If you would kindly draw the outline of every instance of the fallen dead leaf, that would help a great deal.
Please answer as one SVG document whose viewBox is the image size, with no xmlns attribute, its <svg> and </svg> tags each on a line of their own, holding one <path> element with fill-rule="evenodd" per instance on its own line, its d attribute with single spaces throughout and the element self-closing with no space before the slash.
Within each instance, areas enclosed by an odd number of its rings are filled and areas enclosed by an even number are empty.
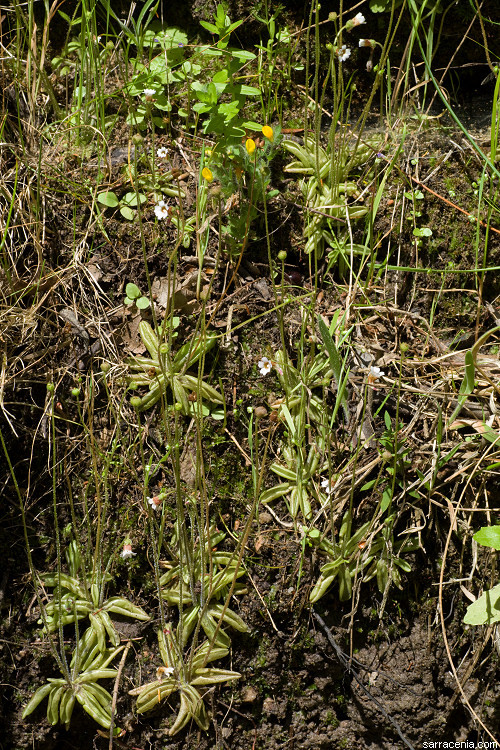
<svg viewBox="0 0 500 750">
<path fill-rule="evenodd" d="M 135 354 L 140 354 L 145 351 L 145 347 L 139 333 L 139 325 L 142 319 L 141 314 L 138 313 L 127 320 L 121 331 L 121 337 L 124 348 L 128 353 Z"/>
</svg>

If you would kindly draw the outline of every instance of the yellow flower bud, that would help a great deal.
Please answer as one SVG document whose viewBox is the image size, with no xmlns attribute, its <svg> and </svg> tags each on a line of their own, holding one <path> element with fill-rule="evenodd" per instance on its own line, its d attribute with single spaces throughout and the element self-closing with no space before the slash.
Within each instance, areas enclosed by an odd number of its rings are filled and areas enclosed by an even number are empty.
<svg viewBox="0 0 500 750">
<path fill-rule="evenodd" d="M 267 125 L 262 127 L 262 132 L 265 137 L 273 143 L 274 137 L 273 129 L 269 125 L 268 127 Z"/>
<path fill-rule="evenodd" d="M 256 144 L 254 140 L 250 138 L 246 140 L 245 146 L 247 151 L 249 155 L 253 154 L 256 148 Z"/>
<path fill-rule="evenodd" d="M 214 179 L 213 174 L 209 168 L 208 167 L 204 167 L 202 171 L 202 176 L 207 182 L 211 183 Z"/>
</svg>

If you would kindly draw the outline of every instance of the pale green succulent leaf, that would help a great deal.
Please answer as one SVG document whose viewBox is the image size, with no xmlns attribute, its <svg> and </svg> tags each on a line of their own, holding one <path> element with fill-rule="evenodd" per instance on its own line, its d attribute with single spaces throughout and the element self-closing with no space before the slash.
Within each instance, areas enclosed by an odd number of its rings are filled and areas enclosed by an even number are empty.
<svg viewBox="0 0 500 750">
<path fill-rule="evenodd" d="M 35 709 L 44 699 L 50 692 L 53 688 L 53 683 L 46 683 L 46 684 L 37 689 L 37 690 L 26 706 L 22 714 L 22 718 L 24 719 L 32 713 Z"/>
<path fill-rule="evenodd" d="M 48 697 L 47 712 L 47 720 L 53 727 L 60 722 L 59 709 L 60 701 L 65 690 L 66 685 L 55 686 L 53 683 Z"/>
<path fill-rule="evenodd" d="M 326 576 L 327 577 L 321 576 L 318 580 L 310 594 L 309 598 L 311 603 L 317 602 L 321 597 L 325 595 L 335 579 L 337 574 Z"/>
<path fill-rule="evenodd" d="M 83 686 L 76 694 L 76 698 L 85 711 L 101 726 L 108 730 L 111 722 L 111 714 L 105 711 L 92 693 Z"/>
<path fill-rule="evenodd" d="M 104 604 L 102 608 L 105 611 L 109 611 L 136 619 L 142 621 L 146 621 L 150 620 L 150 616 L 141 608 L 133 604 L 123 597 L 110 597 Z"/>
<path fill-rule="evenodd" d="M 88 671 L 83 674 L 79 675 L 78 680 L 79 683 L 83 683 L 94 682 L 100 679 L 115 679 L 118 673 L 116 669 L 110 669 L 102 668 Z"/>
<path fill-rule="evenodd" d="M 223 619 L 224 622 L 240 632 L 248 632 L 248 627 L 241 617 L 229 608 L 226 608 Z M 210 606 L 209 611 L 211 615 L 218 620 L 220 618 L 225 606 L 221 604 L 214 604 Z"/>
<path fill-rule="evenodd" d="M 207 686 L 212 684 L 223 683 L 241 678 L 241 674 L 233 671 L 213 668 L 201 668 L 197 670 L 195 678 L 191 680 L 190 685 L 200 685 Z"/>
<path fill-rule="evenodd" d="M 59 589 L 59 585 L 62 590 L 66 589 L 74 594 L 82 600 L 86 600 L 88 596 L 77 579 L 67 575 L 68 574 L 61 573 L 60 577 L 56 574 L 41 574 L 40 579 L 46 587 L 51 587 Z"/>
<path fill-rule="evenodd" d="M 136 704 L 138 713 L 145 713 L 151 710 L 160 702 L 167 699 L 178 687 L 175 679 L 169 678 L 170 679 L 156 681 L 147 684 L 133 690 L 129 691 L 129 695 L 139 695 Z"/>
<path fill-rule="evenodd" d="M 191 718 L 195 720 L 198 725 L 204 731 L 208 730 L 209 724 L 208 716 L 201 695 L 195 689 L 188 686 L 184 686 L 181 692 L 181 704 L 174 724 L 169 731 L 169 735 L 172 736 L 176 734 L 184 728 Z"/>
</svg>

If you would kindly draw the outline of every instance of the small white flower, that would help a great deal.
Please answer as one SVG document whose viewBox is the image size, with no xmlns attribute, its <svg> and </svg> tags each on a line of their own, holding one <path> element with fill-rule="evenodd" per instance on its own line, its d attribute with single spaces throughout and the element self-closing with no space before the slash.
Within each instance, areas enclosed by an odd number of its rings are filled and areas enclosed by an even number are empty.
<svg viewBox="0 0 500 750">
<path fill-rule="evenodd" d="M 164 147 L 160 147 L 157 151 L 157 156 L 160 158 L 166 158 L 168 154 L 168 149 Z"/>
<path fill-rule="evenodd" d="M 358 12 L 354 18 L 352 20 L 353 27 L 367 23 L 365 18 L 361 12 Z"/>
<path fill-rule="evenodd" d="M 102 36 L 101 38 L 101 36 L 97 36 L 97 43 L 99 44 L 101 41 Z"/>
<path fill-rule="evenodd" d="M 327 478 L 321 480 L 321 486 L 326 494 L 328 497 L 331 493 L 331 484 L 329 479 Z"/>
<path fill-rule="evenodd" d="M 130 543 L 124 543 L 122 552 L 120 554 L 121 558 L 125 560 L 130 558 L 135 555 L 138 554 L 134 552 L 133 553 L 132 548 Z"/>
<path fill-rule="evenodd" d="M 161 508 L 162 502 L 162 497 L 160 496 L 154 496 L 152 497 L 147 497 L 147 501 L 148 503 L 152 508 L 152 509 L 156 511 Z"/>
<path fill-rule="evenodd" d="M 157 667 L 156 674 L 157 680 L 160 680 L 167 679 L 173 675 L 174 671 L 175 671 L 173 667 L 168 667 L 162 666 L 158 668 Z"/>
<path fill-rule="evenodd" d="M 155 90 L 147 88 L 148 89 L 144 89 L 143 93 L 146 98 L 155 96 L 156 92 Z"/>
<path fill-rule="evenodd" d="M 385 372 L 380 369 L 379 367 L 375 366 L 371 366 L 370 368 L 369 375 L 369 379 L 374 380 L 384 376 Z"/>
<path fill-rule="evenodd" d="M 264 355 L 258 363 L 258 365 L 260 372 L 260 374 L 263 376 L 267 375 L 271 370 L 272 369 L 272 365 L 271 361 L 266 357 Z"/>
<path fill-rule="evenodd" d="M 155 216 L 160 220 L 168 218 L 170 214 L 170 209 L 168 205 L 164 200 L 160 200 L 154 209 Z"/>
<path fill-rule="evenodd" d="M 359 40 L 358 44 L 360 48 L 367 47 L 372 47 L 372 40 L 370 39 L 359 39 Z"/>
<path fill-rule="evenodd" d="M 337 54 L 341 63 L 345 61 L 349 58 L 351 54 L 351 50 L 346 45 L 342 45 L 337 51 Z"/>
<path fill-rule="evenodd" d="M 366 70 L 369 74 L 373 69 L 373 62 L 371 58 L 367 61 L 366 66 Z"/>
</svg>

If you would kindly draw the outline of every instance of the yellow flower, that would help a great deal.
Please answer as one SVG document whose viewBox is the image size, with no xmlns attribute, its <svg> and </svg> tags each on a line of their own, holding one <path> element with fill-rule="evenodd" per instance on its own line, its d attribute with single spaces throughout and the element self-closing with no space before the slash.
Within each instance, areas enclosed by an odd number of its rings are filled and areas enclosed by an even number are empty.
<svg viewBox="0 0 500 750">
<path fill-rule="evenodd" d="M 274 137 L 273 129 L 269 125 L 268 127 L 267 125 L 262 127 L 262 132 L 265 137 L 273 143 Z"/>
<path fill-rule="evenodd" d="M 249 155 L 253 154 L 256 148 L 256 144 L 254 140 L 250 138 L 246 140 L 245 146 L 247 151 Z"/>
<path fill-rule="evenodd" d="M 211 183 L 214 179 L 213 174 L 209 168 L 208 167 L 204 167 L 202 171 L 202 176 L 207 182 Z"/>
</svg>

